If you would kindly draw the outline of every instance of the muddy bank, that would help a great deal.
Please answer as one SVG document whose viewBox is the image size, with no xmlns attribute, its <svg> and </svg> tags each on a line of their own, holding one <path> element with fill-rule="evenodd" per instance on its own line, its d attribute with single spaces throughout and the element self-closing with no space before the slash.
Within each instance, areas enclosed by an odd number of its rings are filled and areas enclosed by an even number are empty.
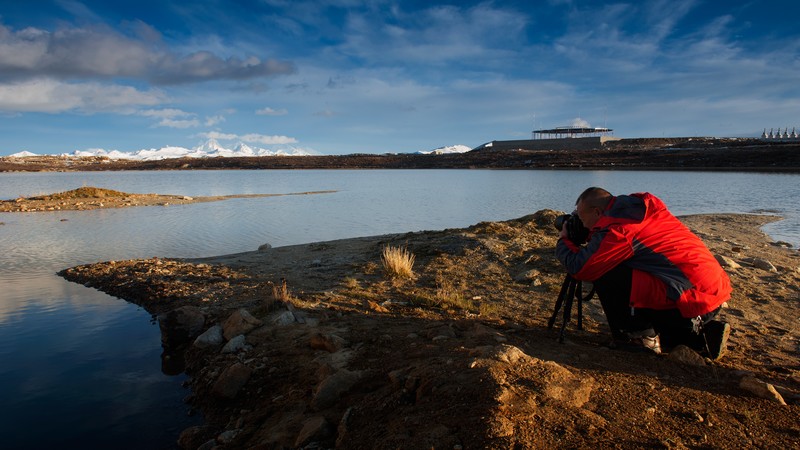
<svg viewBox="0 0 800 450">
<path fill-rule="evenodd" d="M 718 362 L 675 351 L 659 357 L 607 349 L 608 332 L 597 299 L 585 305 L 583 331 L 570 324 L 564 345 L 546 325 L 564 275 L 553 255 L 555 211 L 542 211 L 516 220 L 480 223 L 468 228 L 358 238 L 274 248 L 212 258 L 184 260 L 162 258 L 98 263 L 67 269 L 60 275 L 136 303 L 158 316 L 163 332 L 165 371 L 185 370 L 191 377 L 187 408 L 202 411 L 207 422 L 180 435 L 181 447 L 194 448 L 212 443 L 225 448 L 498 448 L 617 447 L 792 448 L 800 437 L 800 333 L 796 324 L 800 311 L 800 258 L 797 251 L 770 240 L 758 227 L 778 217 L 749 215 L 701 215 L 682 218 L 726 265 L 735 289 L 723 315 L 733 326 L 727 354 Z M 380 256 L 385 245 L 405 247 L 416 256 L 413 278 L 392 278 L 383 271 Z"/>
</svg>

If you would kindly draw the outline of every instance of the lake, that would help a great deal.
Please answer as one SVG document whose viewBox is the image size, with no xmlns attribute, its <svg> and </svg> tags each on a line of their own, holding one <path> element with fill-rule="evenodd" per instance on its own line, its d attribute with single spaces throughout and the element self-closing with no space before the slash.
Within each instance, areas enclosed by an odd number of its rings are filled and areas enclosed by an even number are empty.
<svg viewBox="0 0 800 450">
<path fill-rule="evenodd" d="M 55 272 L 71 266 L 98 261 L 154 257 L 201 257 L 254 250 L 264 243 L 279 246 L 343 238 L 470 226 L 478 222 L 513 219 L 546 208 L 570 212 L 579 193 L 588 186 L 601 186 L 616 194 L 647 191 L 661 197 L 675 214 L 727 212 L 774 213 L 786 218 L 764 228 L 774 239 L 800 246 L 800 174 L 626 171 L 361 170 L 307 171 L 178 171 L 46 173 L 0 173 L 0 198 L 5 199 L 71 190 L 85 185 L 136 193 L 155 193 L 197 196 L 292 193 L 333 189 L 335 193 L 243 199 L 188 205 L 105 210 L 32 213 L 0 213 L 0 402 L 0 435 L 3 448 L 40 448 L 53 446 L 91 448 L 173 448 L 180 430 L 202 420 L 186 414 L 184 377 L 162 374 L 158 325 L 139 307 L 56 277 Z"/>
</svg>

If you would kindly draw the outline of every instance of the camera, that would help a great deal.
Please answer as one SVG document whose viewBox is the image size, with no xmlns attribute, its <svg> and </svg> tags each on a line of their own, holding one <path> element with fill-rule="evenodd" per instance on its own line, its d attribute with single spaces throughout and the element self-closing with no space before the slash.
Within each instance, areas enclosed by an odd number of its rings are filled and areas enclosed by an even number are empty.
<svg viewBox="0 0 800 450">
<path fill-rule="evenodd" d="M 566 223 L 567 235 L 570 241 L 576 244 L 580 245 L 586 242 L 589 234 L 589 229 L 585 228 L 577 212 L 572 212 L 574 213 L 561 215 L 555 219 L 554 224 L 555 228 L 559 231 L 561 231 Z"/>
</svg>

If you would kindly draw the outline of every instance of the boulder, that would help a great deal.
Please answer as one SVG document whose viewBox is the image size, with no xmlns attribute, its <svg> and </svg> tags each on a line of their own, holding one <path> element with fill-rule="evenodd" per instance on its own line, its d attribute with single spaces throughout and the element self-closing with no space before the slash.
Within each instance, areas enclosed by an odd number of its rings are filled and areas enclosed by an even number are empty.
<svg viewBox="0 0 800 450">
<path fill-rule="evenodd" d="M 222 325 L 223 335 L 227 341 L 236 336 L 246 334 L 264 324 L 263 322 L 255 318 L 246 309 L 237 309 Z"/>
<path fill-rule="evenodd" d="M 233 338 L 225 344 L 221 351 L 222 354 L 229 353 L 235 353 L 239 351 L 247 348 L 246 339 L 244 335 L 238 335 Z"/>
<path fill-rule="evenodd" d="M 196 347 L 200 348 L 204 348 L 215 347 L 221 345 L 224 341 L 224 339 L 221 326 L 217 324 L 211 327 L 203 333 L 196 338 L 193 344 Z"/>
<path fill-rule="evenodd" d="M 683 364 L 694 366 L 705 366 L 706 364 L 704 358 L 692 349 L 684 345 L 678 345 L 669 352 L 668 357 L 671 360 Z"/>
<path fill-rule="evenodd" d="M 312 405 L 319 410 L 327 408 L 334 405 L 340 398 L 344 394 L 352 388 L 360 379 L 362 375 L 360 371 L 351 371 L 342 369 L 324 379 L 317 387 L 314 394 Z"/>
<path fill-rule="evenodd" d="M 233 399 L 245 385 L 252 375 L 252 369 L 241 363 L 235 363 L 220 374 L 212 389 L 212 393 L 217 397 L 224 399 Z"/>
<path fill-rule="evenodd" d="M 787 404 L 781 395 L 775 388 L 773 385 L 760 380 L 752 376 L 745 376 L 740 380 L 739 387 L 759 397 L 771 400 L 776 403 L 783 405 Z"/>
<path fill-rule="evenodd" d="M 158 316 L 159 327 L 161 331 L 162 341 L 165 345 L 172 347 L 177 347 L 188 344 L 202 333 L 205 322 L 205 317 L 201 311 L 197 308 L 192 306 L 183 306 Z"/>
<path fill-rule="evenodd" d="M 312 442 L 325 439 L 331 436 L 333 430 L 331 425 L 323 416 L 316 416 L 308 419 L 305 422 L 295 441 L 295 447 L 300 448 Z"/>
</svg>

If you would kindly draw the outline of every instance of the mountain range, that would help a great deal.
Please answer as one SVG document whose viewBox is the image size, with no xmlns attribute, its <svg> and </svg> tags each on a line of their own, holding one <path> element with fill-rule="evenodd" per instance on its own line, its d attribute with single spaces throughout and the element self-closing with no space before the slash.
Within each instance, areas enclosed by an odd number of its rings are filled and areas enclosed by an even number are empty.
<svg viewBox="0 0 800 450">
<path fill-rule="evenodd" d="M 187 157 L 192 158 L 235 157 L 276 156 L 308 156 L 318 154 L 300 148 L 288 147 L 273 150 L 249 146 L 241 141 L 231 149 L 224 147 L 216 139 L 210 139 L 200 145 L 191 149 L 174 146 L 167 146 L 156 149 L 144 149 L 132 152 L 124 152 L 116 150 L 93 149 L 85 150 L 79 150 L 69 153 L 64 153 L 53 156 L 76 157 L 82 157 L 101 156 L 116 160 L 122 159 L 148 161 Z M 418 154 L 436 154 L 463 153 L 472 149 L 464 145 L 454 145 L 441 147 L 428 151 L 419 151 Z M 9 155 L 11 157 L 21 157 L 44 156 L 32 152 L 24 151 Z"/>
</svg>

